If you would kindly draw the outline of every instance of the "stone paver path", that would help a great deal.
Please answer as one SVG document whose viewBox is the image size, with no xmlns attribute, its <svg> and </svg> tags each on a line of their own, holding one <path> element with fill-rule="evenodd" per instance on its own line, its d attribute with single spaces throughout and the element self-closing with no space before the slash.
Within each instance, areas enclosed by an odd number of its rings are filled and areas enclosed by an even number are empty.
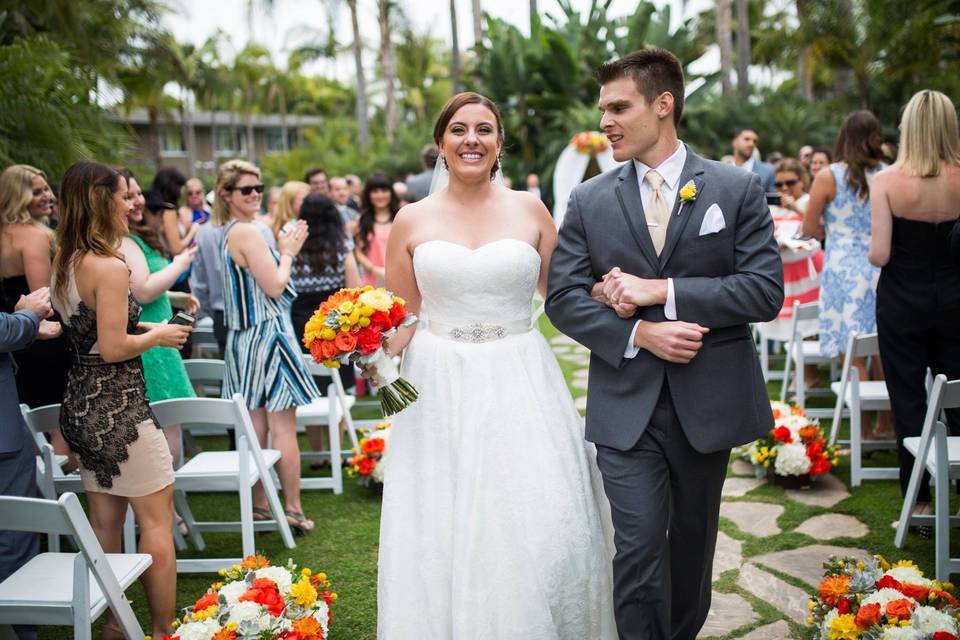
<svg viewBox="0 0 960 640">
<path fill-rule="evenodd" d="M 712 596 L 711 607 L 704 625 L 697 638 L 721 637 L 743 626 L 753 623 L 758 617 L 747 600 L 735 593 L 722 593 L 714 592 Z"/>
<path fill-rule="evenodd" d="M 716 547 L 712 572 L 712 581 L 716 581 L 723 572 L 734 569 L 739 569 L 743 562 L 742 551 L 742 542 L 731 537 L 719 531 Z"/>
<path fill-rule="evenodd" d="M 806 625 L 807 605 L 810 596 L 807 592 L 784 581 L 768 572 L 762 570 L 752 563 L 747 563 L 741 568 L 737 584 L 757 597 L 773 606 L 789 618 L 801 625 Z"/>
<path fill-rule="evenodd" d="M 776 570 L 799 579 L 813 587 L 817 586 L 821 582 L 823 574 L 822 562 L 831 555 L 850 555 L 859 557 L 870 556 L 865 550 L 847 547 L 842 547 L 826 545 L 812 545 L 791 550 L 771 553 L 753 557 L 751 561 L 758 564 L 762 564 Z"/>
<path fill-rule="evenodd" d="M 792 490 L 786 490 L 787 496 L 791 499 L 809 506 L 829 508 L 850 496 L 843 481 L 832 475 L 827 475 L 817 479 L 816 483 L 810 489 Z"/>
<path fill-rule="evenodd" d="M 833 513 L 827 513 L 812 517 L 799 525 L 795 530 L 819 540 L 829 540 L 842 537 L 855 538 L 865 537 L 869 532 L 868 527 L 853 516 Z"/>
<path fill-rule="evenodd" d="M 760 486 L 763 482 L 753 478 L 748 478 L 728 477 L 725 481 L 722 490 L 722 495 L 730 497 L 742 497 L 748 492 Z"/>
<path fill-rule="evenodd" d="M 780 505 L 765 503 L 739 501 L 735 502 L 725 502 L 721 504 L 720 516 L 732 521 L 741 531 L 755 536 L 764 537 L 780 534 L 781 530 L 777 524 L 777 519 L 784 513 L 784 507 Z"/>
<path fill-rule="evenodd" d="M 788 624 L 783 620 L 757 628 L 737 640 L 787 640 L 792 638 Z"/>
</svg>

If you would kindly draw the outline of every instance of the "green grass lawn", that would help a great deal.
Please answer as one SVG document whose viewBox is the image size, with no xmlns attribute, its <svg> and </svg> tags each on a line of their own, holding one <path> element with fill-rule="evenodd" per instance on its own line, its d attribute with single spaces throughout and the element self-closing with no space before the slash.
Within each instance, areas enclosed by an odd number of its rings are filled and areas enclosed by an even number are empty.
<svg viewBox="0 0 960 640">
<path fill-rule="evenodd" d="M 300 565 L 327 572 L 340 599 L 333 606 L 332 638 L 344 640 L 373 640 L 376 636 L 376 583 L 380 503 L 375 494 L 345 477 L 344 493 L 337 497 L 328 490 L 303 491 L 304 511 L 317 522 L 317 527 L 310 536 L 296 538 L 297 548 L 287 551 L 276 533 L 257 533 L 257 549 L 280 564 L 290 557 Z M 746 557 L 813 544 L 815 540 L 791 530 L 809 517 L 828 511 L 853 515 L 871 528 L 867 538 L 833 540 L 830 544 L 856 547 L 883 554 L 889 559 L 913 558 L 929 576 L 933 574 L 933 543 L 911 534 L 903 551 L 894 548 L 890 523 L 898 517 L 902 501 L 896 481 L 867 481 L 848 498 L 831 509 L 810 507 L 788 500 L 780 487 L 764 485 L 738 500 L 770 502 L 783 505 L 785 510 L 778 523 L 785 533 L 767 538 L 757 538 L 743 533 L 728 521 L 721 519 L 721 529 L 730 536 L 744 541 L 743 552 Z M 190 494 L 190 502 L 197 518 L 236 519 L 239 505 L 238 497 L 228 494 Z M 736 592 L 748 598 L 761 619 L 752 628 L 783 618 L 774 608 L 736 586 L 736 570 L 724 574 L 715 586 L 718 590 Z M 217 576 L 211 575 L 189 576 L 180 575 L 177 586 L 177 608 L 191 606 Z M 206 534 L 207 549 L 202 555 L 209 557 L 227 556 L 239 553 L 241 537 L 237 534 Z M 135 611 L 147 632 L 149 617 L 143 590 L 137 583 L 127 592 Z M 892 466 L 895 462 L 892 453 L 875 452 L 865 464 L 869 466 Z M 71 637 L 71 630 L 61 627 L 44 627 L 40 638 L 58 639 Z M 225 438 L 202 439 L 200 445 L 211 449 L 225 448 Z M 846 458 L 842 458 L 835 475 L 849 483 L 849 467 Z M 560 366 L 569 382 L 577 365 L 560 359 Z M 544 318 L 540 328 L 548 338 L 558 333 Z M 809 631 L 792 624 L 796 637 L 809 637 Z M 779 383 L 770 383 L 770 397 L 779 397 Z M 809 587 L 790 577 L 781 575 L 786 581 L 809 591 Z M 375 418 L 370 408 L 357 413 L 360 418 Z M 571 387 L 575 396 L 584 395 L 585 391 Z M 955 543 L 954 554 L 960 555 Z"/>
</svg>

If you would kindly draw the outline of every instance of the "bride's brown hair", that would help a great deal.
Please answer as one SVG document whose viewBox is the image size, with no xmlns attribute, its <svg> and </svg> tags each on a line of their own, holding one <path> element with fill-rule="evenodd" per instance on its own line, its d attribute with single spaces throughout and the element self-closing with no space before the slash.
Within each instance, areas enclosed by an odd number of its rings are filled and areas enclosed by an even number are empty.
<svg viewBox="0 0 960 640">
<path fill-rule="evenodd" d="M 499 109 L 493 101 L 483 95 L 473 92 L 463 92 L 451 97 L 441 110 L 434 125 L 433 136 L 435 142 L 439 148 L 446 129 L 456 112 L 465 105 L 472 104 L 479 104 L 489 109 L 495 116 L 498 140 L 502 151 L 504 140 L 504 130 Z M 491 169 L 491 180 L 500 169 L 500 156 L 498 155 Z"/>
</svg>

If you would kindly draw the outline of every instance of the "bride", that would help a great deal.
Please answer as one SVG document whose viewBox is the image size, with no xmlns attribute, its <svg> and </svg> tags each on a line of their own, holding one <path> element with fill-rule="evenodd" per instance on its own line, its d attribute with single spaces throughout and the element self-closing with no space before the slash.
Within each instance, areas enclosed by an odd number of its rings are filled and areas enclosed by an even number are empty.
<svg viewBox="0 0 960 640">
<path fill-rule="evenodd" d="M 383 500 L 378 583 L 378 639 L 383 640 L 557 640 L 614 640 L 609 512 L 590 445 L 583 440 L 583 424 L 544 336 L 530 327 L 534 290 L 544 291 L 556 231 L 549 213 L 538 198 L 494 184 L 504 132 L 496 105 L 476 93 L 460 93 L 445 105 L 434 126 L 434 138 L 449 173 L 449 186 L 404 208 L 395 219 L 387 250 L 386 287 L 407 300 L 409 310 L 422 316 L 420 325 L 393 336 L 386 347 L 391 356 L 406 350 L 401 374 L 420 390 L 420 399 L 394 418 Z"/>
</svg>

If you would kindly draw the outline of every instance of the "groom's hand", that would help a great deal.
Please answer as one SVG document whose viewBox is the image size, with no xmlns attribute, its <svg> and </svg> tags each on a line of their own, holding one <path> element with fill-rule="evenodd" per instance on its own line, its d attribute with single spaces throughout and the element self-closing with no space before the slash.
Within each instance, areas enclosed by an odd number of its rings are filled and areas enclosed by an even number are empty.
<svg viewBox="0 0 960 640">
<path fill-rule="evenodd" d="M 610 307 L 616 312 L 619 317 L 627 319 L 635 315 L 637 310 L 637 306 L 629 303 L 615 303 L 606 297 L 603 292 L 604 284 L 609 275 L 608 273 L 601 282 L 597 282 L 592 288 L 591 295 L 593 298 Z"/>
<path fill-rule="evenodd" d="M 666 361 L 681 364 L 689 363 L 696 355 L 702 346 L 702 337 L 710 330 L 695 323 L 676 321 L 657 322 L 646 321 L 638 323 L 634 337 L 634 344 L 639 347 L 648 351 L 657 357 Z"/>
<path fill-rule="evenodd" d="M 667 281 L 663 279 L 643 279 L 623 272 L 616 266 L 603 279 L 603 295 L 614 304 L 630 304 L 640 307 L 645 307 L 665 304 L 667 297 Z"/>
</svg>

